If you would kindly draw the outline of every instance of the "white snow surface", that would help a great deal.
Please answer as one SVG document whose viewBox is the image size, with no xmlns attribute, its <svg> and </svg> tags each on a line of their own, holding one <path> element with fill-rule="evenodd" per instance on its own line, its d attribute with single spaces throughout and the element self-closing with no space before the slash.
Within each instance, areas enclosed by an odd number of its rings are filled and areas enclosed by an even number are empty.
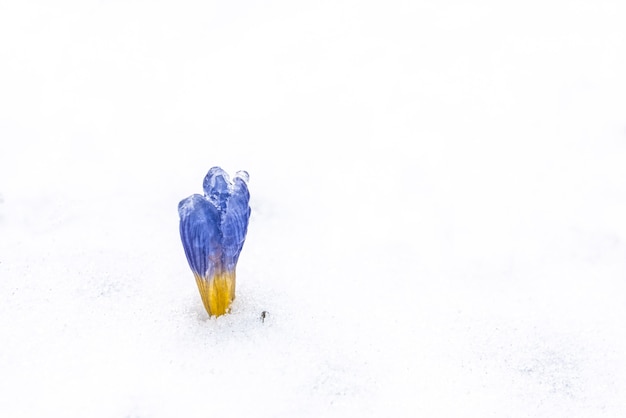
<svg viewBox="0 0 626 418">
<path fill-rule="evenodd" d="M 314 1 L 7 1 L 0 2 L 0 416 L 5 417 L 608 417 L 626 417 L 626 5 L 623 1 Z M 237 298 L 229 315 L 208 319 L 179 240 L 177 202 L 202 190 L 203 175 L 214 165 L 250 172 L 252 217 L 238 267 Z"/>
</svg>

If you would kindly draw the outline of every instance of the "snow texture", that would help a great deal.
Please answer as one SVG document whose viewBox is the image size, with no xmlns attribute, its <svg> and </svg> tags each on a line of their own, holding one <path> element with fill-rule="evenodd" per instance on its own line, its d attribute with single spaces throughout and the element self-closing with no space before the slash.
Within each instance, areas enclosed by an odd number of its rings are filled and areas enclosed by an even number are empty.
<svg viewBox="0 0 626 418">
<path fill-rule="evenodd" d="M 0 2 L 0 396 L 0 417 L 384 417 L 626 417 L 626 24 L 626 3 L 617 1 L 323 1 L 40 1 Z M 216 164 L 230 172 L 243 167 L 250 173 L 251 214 L 245 248 L 237 266 L 237 296 L 230 314 L 208 319 L 179 239 L 177 202 L 198 191 L 199 181 Z"/>
</svg>

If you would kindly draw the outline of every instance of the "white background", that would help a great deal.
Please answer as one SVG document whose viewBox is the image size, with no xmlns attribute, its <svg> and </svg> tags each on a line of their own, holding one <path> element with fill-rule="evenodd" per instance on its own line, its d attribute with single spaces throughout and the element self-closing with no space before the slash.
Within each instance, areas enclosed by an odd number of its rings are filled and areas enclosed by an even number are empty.
<svg viewBox="0 0 626 418">
<path fill-rule="evenodd" d="M 1 1 L 0 6 L 0 415 L 4 417 L 413 416 L 444 417 L 614 417 L 626 415 L 626 111 L 626 7 L 622 1 L 272 1 Z M 178 236 L 177 201 L 201 190 L 203 176 L 212 166 L 249 171 L 252 213 L 247 240 L 239 261 L 237 297 L 230 315 L 210 320 L 205 313 Z"/>
</svg>

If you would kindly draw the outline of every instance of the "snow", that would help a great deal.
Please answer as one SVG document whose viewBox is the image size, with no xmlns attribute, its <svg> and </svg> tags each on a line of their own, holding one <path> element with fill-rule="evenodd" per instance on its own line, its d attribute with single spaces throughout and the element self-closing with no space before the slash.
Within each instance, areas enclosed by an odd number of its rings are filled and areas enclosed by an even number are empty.
<svg viewBox="0 0 626 418">
<path fill-rule="evenodd" d="M 0 3 L 0 403 L 0 417 L 342 416 L 614 417 L 626 414 L 626 291 L 626 25 L 626 5 L 608 1 L 530 1 L 517 4 L 492 1 L 287 2 L 282 0 L 229 2 L 168 1 L 44 2 L 28 1 Z M 249 172 L 252 212 L 247 239 L 238 263 L 237 299 L 229 316 L 207 318 L 178 236 L 178 201 L 200 190 L 206 170 L 215 165 Z"/>
</svg>

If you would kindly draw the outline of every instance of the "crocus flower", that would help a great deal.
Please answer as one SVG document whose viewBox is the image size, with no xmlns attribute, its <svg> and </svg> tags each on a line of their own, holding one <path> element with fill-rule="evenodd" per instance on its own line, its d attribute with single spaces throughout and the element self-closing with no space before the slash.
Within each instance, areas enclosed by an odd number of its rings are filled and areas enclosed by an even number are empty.
<svg viewBox="0 0 626 418">
<path fill-rule="evenodd" d="M 251 210 L 249 206 L 248 173 L 244 171 L 237 172 L 233 179 L 220 167 L 213 167 L 208 171 L 203 183 L 204 195 L 194 194 L 181 201 L 178 206 L 180 221 L 180 234 L 186 257 L 195 277 L 204 306 L 209 315 L 219 316 L 229 311 L 231 304 L 235 297 L 236 265 L 245 240 Z"/>
</svg>

